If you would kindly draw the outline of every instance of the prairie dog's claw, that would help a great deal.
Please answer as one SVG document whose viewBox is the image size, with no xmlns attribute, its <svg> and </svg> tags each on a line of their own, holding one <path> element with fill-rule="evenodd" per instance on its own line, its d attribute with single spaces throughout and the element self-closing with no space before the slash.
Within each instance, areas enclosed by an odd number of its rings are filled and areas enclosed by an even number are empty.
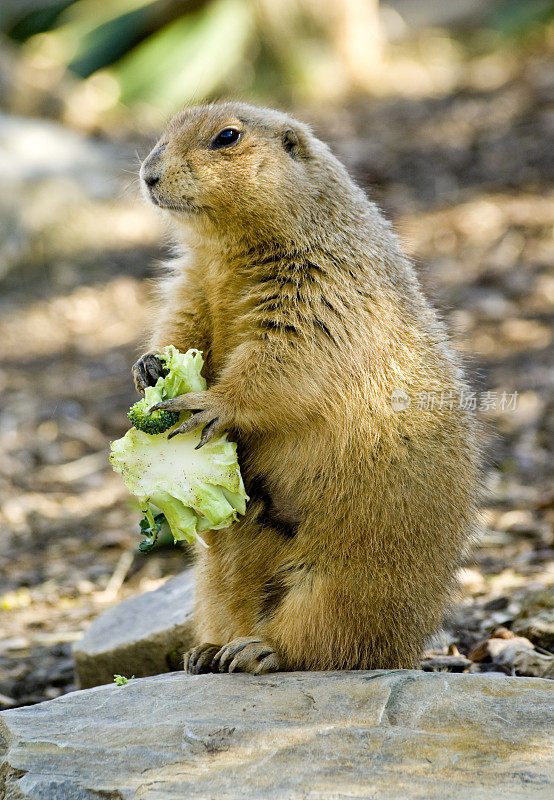
<svg viewBox="0 0 554 800">
<path fill-rule="evenodd" d="M 150 412 L 155 410 L 184 411 L 203 411 L 209 404 L 209 392 L 190 392 L 188 393 L 179 395 L 175 397 L 164 400 L 152 406 Z"/>
<path fill-rule="evenodd" d="M 197 450 L 201 448 L 219 433 L 222 432 L 222 427 L 224 427 L 220 425 L 219 417 L 216 417 L 213 419 L 204 426 L 199 443 L 196 445 L 195 449 Z"/>
<path fill-rule="evenodd" d="M 211 671 L 211 663 L 214 656 L 220 651 L 220 645 L 216 645 L 209 643 L 204 643 L 193 648 L 184 654 L 184 671 L 189 674 L 199 674 Z"/>
<path fill-rule="evenodd" d="M 214 657 L 211 666 L 213 672 L 230 672 L 240 671 L 258 675 L 278 671 L 282 666 L 278 655 L 270 644 L 254 637 L 242 637 L 233 640 L 221 648 Z"/>
<path fill-rule="evenodd" d="M 179 434 L 185 434 L 202 427 L 202 434 L 196 449 L 199 449 L 229 427 L 228 421 L 220 404 L 215 401 L 209 390 L 201 392 L 192 392 L 180 395 L 174 398 L 168 399 L 154 405 L 149 410 L 149 414 L 158 409 L 178 412 L 191 411 L 190 416 L 167 435 L 169 439 Z"/>
<path fill-rule="evenodd" d="M 187 434 L 201 427 L 203 428 L 200 440 L 195 449 L 199 449 L 223 430 L 224 426 L 220 424 L 219 417 L 213 417 L 211 411 L 202 411 L 193 414 L 177 428 L 173 429 L 168 435 L 168 440 L 179 434 Z"/>
</svg>

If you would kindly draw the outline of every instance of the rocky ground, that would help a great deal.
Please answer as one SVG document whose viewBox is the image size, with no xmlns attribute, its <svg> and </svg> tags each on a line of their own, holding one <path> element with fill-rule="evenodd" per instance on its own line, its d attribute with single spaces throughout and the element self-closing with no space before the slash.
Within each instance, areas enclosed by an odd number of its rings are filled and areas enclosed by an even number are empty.
<svg viewBox="0 0 554 800">
<path fill-rule="evenodd" d="M 157 216 L 137 199 L 135 146 L 139 156 L 148 153 L 148 142 L 91 140 L 52 123 L 0 116 L 0 156 L 4 190 L 0 197 L 0 564 L 0 701 L 4 707 L 32 704 L 75 689 L 70 646 L 99 612 L 121 599 L 157 586 L 182 570 L 187 554 L 177 549 L 161 549 L 147 556 L 136 552 L 138 511 L 107 463 L 108 443 L 127 428 L 126 411 L 134 397 L 129 374 L 143 332 L 149 279 L 155 272 L 154 261 L 166 255 Z M 424 285 L 450 326 L 455 344 L 464 355 L 485 437 L 483 533 L 460 576 L 462 591 L 444 633 L 427 654 L 424 668 L 551 676 L 554 641 L 554 504 L 552 447 L 554 435 L 554 268 L 552 158 L 554 84 L 548 76 L 544 53 L 533 53 L 487 88 L 469 87 L 432 99 L 359 100 L 329 120 L 313 112 L 314 128 L 332 143 L 361 182 L 392 217 L 420 271 Z"/>
<path fill-rule="evenodd" d="M 91 800 L 173 800 L 190 797 L 259 800 L 271 797 L 298 800 L 348 800 L 385 797 L 389 800 L 457 800 L 462 796 L 478 800 L 551 800 L 553 772 L 551 725 L 554 710 L 552 684 L 543 680 L 487 675 L 476 676 L 392 670 L 387 672 L 280 673 L 257 676 L 235 674 L 188 676 L 181 672 L 134 680 L 123 686 L 106 685 L 61 697 L 45 705 L 6 711 L 0 716 L 0 740 L 4 739 L 6 751 L 0 771 L 0 793 L 11 800 Z"/>
</svg>

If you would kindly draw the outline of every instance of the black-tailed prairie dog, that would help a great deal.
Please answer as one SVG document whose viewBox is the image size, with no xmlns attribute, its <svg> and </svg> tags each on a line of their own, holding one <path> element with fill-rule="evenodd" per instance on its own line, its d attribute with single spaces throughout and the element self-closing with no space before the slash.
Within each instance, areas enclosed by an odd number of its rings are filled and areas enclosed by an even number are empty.
<svg viewBox="0 0 554 800">
<path fill-rule="evenodd" d="M 156 352 L 166 344 L 203 350 L 208 391 L 181 396 L 165 403 L 168 408 L 195 412 L 184 428 L 203 426 L 205 440 L 225 429 L 236 443 L 249 500 L 246 516 L 226 530 L 206 534 L 209 549 L 199 549 L 196 567 L 196 626 L 198 645 L 184 657 L 189 672 L 240 670 L 255 673 L 284 669 L 411 668 L 417 664 L 423 640 L 438 627 L 452 592 L 456 571 L 475 526 L 477 451 L 474 419 L 458 402 L 465 383 L 442 324 L 422 294 L 413 269 L 390 226 L 327 147 L 305 125 L 284 114 L 235 102 L 184 109 L 173 119 L 142 166 L 141 177 L 148 196 L 171 219 L 180 254 L 168 264 L 168 275 L 162 282 L 149 350 L 133 367 L 138 389 L 157 377 Z"/>
</svg>

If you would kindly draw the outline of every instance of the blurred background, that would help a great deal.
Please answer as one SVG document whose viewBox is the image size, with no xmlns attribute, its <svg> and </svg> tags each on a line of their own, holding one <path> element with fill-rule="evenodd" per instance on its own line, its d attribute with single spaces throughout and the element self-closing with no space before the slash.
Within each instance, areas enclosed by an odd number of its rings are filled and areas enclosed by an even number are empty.
<svg viewBox="0 0 554 800">
<path fill-rule="evenodd" d="M 186 552 L 168 546 L 147 555 L 137 553 L 139 513 L 107 461 L 109 442 L 127 429 L 126 411 L 134 399 L 129 369 L 141 348 L 151 276 L 169 251 L 157 213 L 141 201 L 136 172 L 169 115 L 185 104 L 230 97 L 285 108 L 312 124 L 396 225 L 429 294 L 447 322 L 477 392 L 517 393 L 516 409 L 483 406 L 479 412 L 486 430 L 482 539 L 461 574 L 462 591 L 439 653 L 466 654 L 500 625 L 527 636 L 543 658 L 554 648 L 554 463 L 554 272 L 553 263 L 554 3 L 549 0 L 459 0 L 455 3 L 411 0 L 2 0 L 0 22 L 0 543 L 0 701 L 5 707 L 47 700 L 74 688 L 71 645 L 97 613 L 123 598 L 157 586 L 183 568 Z M 539 668 L 475 662 L 470 670 L 498 669 L 536 675 Z"/>
</svg>

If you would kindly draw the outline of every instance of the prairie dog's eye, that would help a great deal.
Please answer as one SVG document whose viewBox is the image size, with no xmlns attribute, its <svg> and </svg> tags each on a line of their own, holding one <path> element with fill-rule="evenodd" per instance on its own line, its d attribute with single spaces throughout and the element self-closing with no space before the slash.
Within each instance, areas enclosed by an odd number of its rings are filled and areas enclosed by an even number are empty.
<svg viewBox="0 0 554 800">
<path fill-rule="evenodd" d="M 235 128 L 227 127 L 218 133 L 212 141 L 210 147 L 212 149 L 219 149 L 233 145 L 241 138 L 241 132 Z"/>
</svg>

